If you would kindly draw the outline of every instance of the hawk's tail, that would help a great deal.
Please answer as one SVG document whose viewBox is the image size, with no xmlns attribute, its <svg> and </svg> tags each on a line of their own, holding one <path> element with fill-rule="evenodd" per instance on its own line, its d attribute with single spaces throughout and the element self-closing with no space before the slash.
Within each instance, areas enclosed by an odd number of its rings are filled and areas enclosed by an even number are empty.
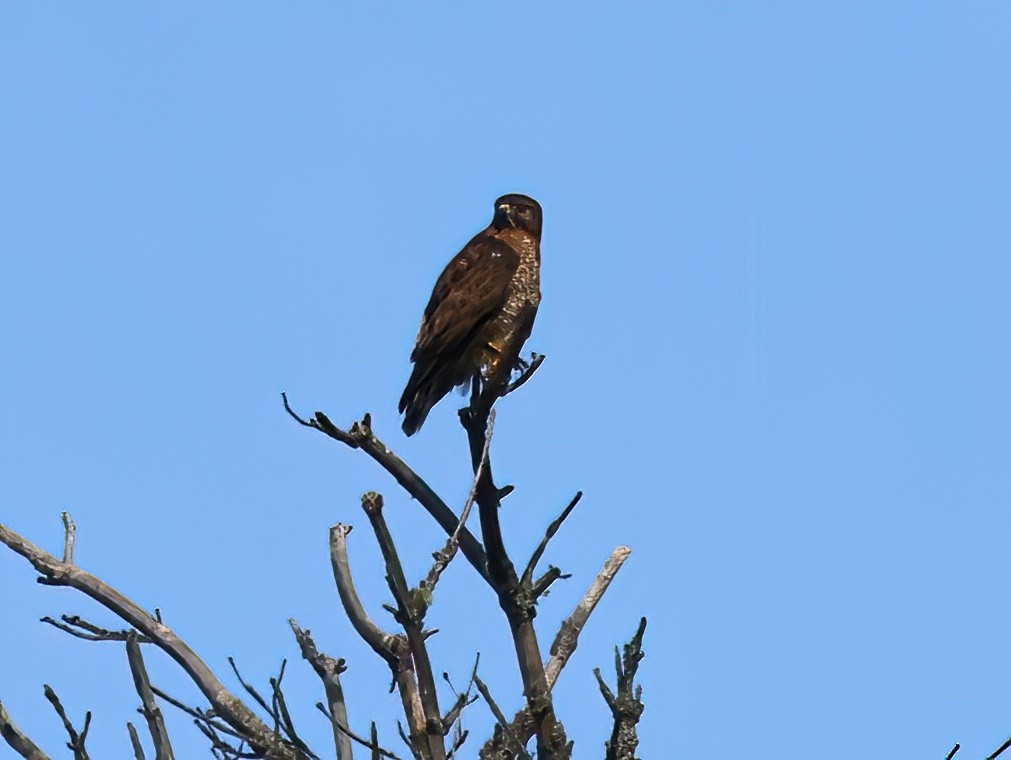
<svg viewBox="0 0 1011 760">
<path fill-rule="evenodd" d="M 431 378 L 427 377 L 428 373 L 421 365 L 416 364 L 411 377 L 399 402 L 399 411 L 405 414 L 402 426 L 403 430 L 407 436 L 411 436 L 421 428 L 430 411 L 446 392 L 436 394 Z"/>
<path fill-rule="evenodd" d="M 407 436 L 411 436 L 420 429 L 434 404 L 430 399 L 423 397 L 423 393 L 418 393 L 415 397 L 405 404 L 402 401 L 402 411 L 406 412 L 402 425 L 403 431 Z"/>
</svg>

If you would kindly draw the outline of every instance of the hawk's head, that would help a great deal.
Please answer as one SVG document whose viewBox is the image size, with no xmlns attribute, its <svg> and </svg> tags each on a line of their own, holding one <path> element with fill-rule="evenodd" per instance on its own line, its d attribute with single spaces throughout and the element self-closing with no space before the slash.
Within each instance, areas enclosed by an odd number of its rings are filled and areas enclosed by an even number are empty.
<svg viewBox="0 0 1011 760">
<path fill-rule="evenodd" d="M 495 203 L 495 212 L 492 224 L 496 229 L 516 228 L 540 236 L 542 223 L 542 211 L 540 206 L 533 198 L 520 194 L 508 194 L 497 199 Z"/>
</svg>

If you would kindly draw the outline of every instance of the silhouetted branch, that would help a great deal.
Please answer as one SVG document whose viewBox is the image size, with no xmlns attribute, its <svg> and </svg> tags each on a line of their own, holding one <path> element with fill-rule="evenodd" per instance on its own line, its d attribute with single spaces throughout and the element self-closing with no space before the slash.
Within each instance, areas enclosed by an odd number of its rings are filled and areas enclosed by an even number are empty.
<svg viewBox="0 0 1011 760">
<path fill-rule="evenodd" d="M 46 697 L 62 721 L 69 738 L 66 746 L 73 752 L 74 760 L 90 760 L 85 744 L 91 721 L 91 711 L 86 711 L 83 727 L 79 733 L 69 719 L 63 706 L 54 690 L 46 683 L 43 688 Z"/>
<path fill-rule="evenodd" d="M 278 676 L 268 680 L 272 691 L 271 714 L 275 722 L 275 732 L 280 728 L 294 746 L 301 750 L 310 758 L 318 758 L 298 734 L 289 711 L 282 687 L 282 683 L 287 661 L 283 658 Z"/>
<path fill-rule="evenodd" d="M 393 476 L 400 485 L 429 512 L 447 535 L 453 535 L 459 524 L 459 518 L 422 478 L 375 436 L 371 429 L 371 418 L 366 414 L 361 422 L 354 423 L 349 431 L 344 431 L 333 424 L 325 414 L 317 411 L 311 421 L 304 420 L 290 408 L 286 395 L 281 393 L 285 409 L 300 424 L 317 430 L 349 447 L 362 450 Z M 484 548 L 471 532 L 463 527 L 459 533 L 459 549 L 482 577 L 488 579 L 487 562 Z"/>
<path fill-rule="evenodd" d="M 555 535 L 564 521 L 578 504 L 582 497 L 582 491 L 578 491 L 573 498 L 558 517 L 550 523 L 542 540 L 535 549 L 530 558 L 522 576 L 522 582 L 530 583 L 537 564 L 542 556 L 550 539 Z"/>
<path fill-rule="evenodd" d="M 337 660 L 327 655 L 319 652 L 309 630 L 302 630 L 294 619 L 289 619 L 289 624 L 296 638 L 303 658 L 307 660 L 323 683 L 328 709 L 328 714 L 333 716 L 333 729 L 335 745 L 338 760 L 351 760 L 352 752 L 349 736 L 337 728 L 338 723 L 343 726 L 349 726 L 346 706 L 339 675 L 347 670 L 344 659 Z"/>
<path fill-rule="evenodd" d="M 150 732 L 155 750 L 156 760 L 173 760 L 174 756 L 169 738 L 161 711 L 155 699 L 136 636 L 130 633 L 126 641 L 126 647 L 128 659 L 135 686 L 142 703 L 141 711 L 145 718 Z"/>
<path fill-rule="evenodd" d="M 454 692 L 457 697 L 453 705 L 442 719 L 443 733 L 448 734 L 462 714 L 463 709 L 477 700 L 477 696 L 471 697 L 470 694 L 471 689 L 475 684 L 477 676 L 477 671 L 480 661 L 480 653 L 475 657 L 475 662 L 465 690 L 457 693 L 450 680 L 448 673 L 443 672 L 443 678 Z"/>
<path fill-rule="evenodd" d="M 507 385 L 501 394 L 501 398 L 515 391 L 527 382 L 533 375 L 541 365 L 546 357 L 542 355 L 532 352 L 530 362 L 516 379 Z"/>
<path fill-rule="evenodd" d="M 281 760 L 299 760 L 302 754 L 269 729 L 243 702 L 229 692 L 215 675 L 187 644 L 170 629 L 131 600 L 106 583 L 75 565 L 60 561 L 5 526 L 0 525 L 0 541 L 28 561 L 42 576 L 38 579 L 42 584 L 74 588 L 94 599 L 149 638 L 182 667 L 212 705 L 216 714 L 240 733 L 258 751 Z"/>
<path fill-rule="evenodd" d="M 19 729 L 0 701 L 0 735 L 13 750 L 25 760 L 50 760 L 49 756 L 42 751 L 32 740 Z"/>
<path fill-rule="evenodd" d="M 1000 755 L 1011 746 L 1011 738 L 1008 738 L 1005 742 L 986 758 L 986 760 L 993 760 Z"/>
<path fill-rule="evenodd" d="M 330 720 L 334 730 L 339 732 L 343 736 L 367 748 L 377 757 L 385 757 L 394 760 L 400 760 L 400 758 L 393 752 L 379 746 L 374 721 L 371 728 L 372 741 L 367 740 L 357 734 L 346 725 L 338 721 L 334 715 L 328 711 L 325 705 L 321 702 L 317 702 L 316 707 Z M 342 760 L 344 756 L 339 756 Z"/>
<path fill-rule="evenodd" d="M 138 633 L 134 630 L 112 630 L 103 628 L 93 624 L 75 615 L 71 616 L 63 614 L 60 622 L 48 616 L 40 618 L 40 622 L 49 624 L 78 638 L 91 641 L 126 641 L 131 634 L 135 635 L 136 639 L 139 643 L 153 643 L 151 638 Z"/>
<path fill-rule="evenodd" d="M 548 570 L 534 582 L 530 586 L 529 596 L 532 601 L 536 601 L 542 596 L 547 594 L 550 587 L 557 580 L 570 578 L 571 574 L 562 573 L 561 569 L 553 565 L 549 565 Z"/>
<path fill-rule="evenodd" d="M 419 587 L 429 599 L 434 593 L 434 589 L 441 575 L 455 556 L 459 547 L 460 536 L 465 527 L 475 500 L 479 481 L 487 464 L 494 423 L 494 410 L 489 417 L 481 461 L 476 471 L 456 528 L 450 536 L 442 550 L 433 553 L 434 563 L 425 580 L 419 583 Z"/>
<path fill-rule="evenodd" d="M 192 707 L 169 695 L 157 687 L 153 685 L 151 687 L 153 693 L 159 698 L 183 712 L 189 715 L 193 718 L 195 723 L 204 723 L 216 732 L 224 733 L 239 739 L 243 738 L 235 729 L 219 721 L 215 720 L 213 714 L 207 711 Z"/>
<path fill-rule="evenodd" d="M 621 655 L 615 646 L 615 667 L 617 679 L 616 693 L 612 692 L 602 677 L 599 668 L 593 669 L 600 690 L 612 713 L 614 723 L 611 737 L 606 744 L 605 760 L 635 760 L 635 753 L 638 743 L 636 727 L 644 708 L 641 698 L 642 694 L 642 687 L 634 683 L 639 663 L 643 659 L 642 642 L 647 620 L 644 616 L 640 621 L 636 632 L 628 643 L 623 646 L 623 651 Z"/>
<path fill-rule="evenodd" d="M 531 760 L 529 755 L 512 730 L 500 708 L 492 697 L 487 686 L 480 678 L 475 675 L 474 681 L 478 690 L 488 705 L 504 735 L 506 739 L 506 743 L 510 750 L 518 756 L 527 760 Z"/>
</svg>

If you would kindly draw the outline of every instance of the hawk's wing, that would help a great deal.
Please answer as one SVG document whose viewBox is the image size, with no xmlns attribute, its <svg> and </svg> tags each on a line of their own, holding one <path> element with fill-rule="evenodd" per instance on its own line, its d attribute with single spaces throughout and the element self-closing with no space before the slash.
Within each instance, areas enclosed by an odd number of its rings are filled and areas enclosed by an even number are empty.
<svg viewBox="0 0 1011 760">
<path fill-rule="evenodd" d="M 417 362 L 451 357 L 466 349 L 474 336 L 504 305 L 509 285 L 519 265 L 519 257 L 515 250 L 503 242 L 482 233 L 477 236 L 452 259 L 437 280 L 425 312 L 411 360 Z"/>
</svg>

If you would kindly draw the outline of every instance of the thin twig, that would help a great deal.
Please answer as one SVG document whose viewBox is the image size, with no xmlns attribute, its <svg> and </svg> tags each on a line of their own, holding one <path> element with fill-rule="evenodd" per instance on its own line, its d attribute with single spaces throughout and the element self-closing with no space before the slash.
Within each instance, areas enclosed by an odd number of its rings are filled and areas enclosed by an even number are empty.
<svg viewBox="0 0 1011 760">
<path fill-rule="evenodd" d="M 132 633 L 139 643 L 152 643 L 152 639 L 134 630 L 114 630 L 106 629 L 90 623 L 76 615 L 72 616 L 63 614 L 60 622 L 48 616 L 40 618 L 40 622 L 46 623 L 81 639 L 92 641 L 120 641 L 125 642 Z"/>
<path fill-rule="evenodd" d="M 511 748 L 519 757 L 527 760 L 531 760 L 529 755 L 512 730 L 500 708 L 492 697 L 487 686 L 480 678 L 475 675 L 474 681 L 477 688 L 483 698 L 488 705 L 496 720 L 504 733 Z"/>
<path fill-rule="evenodd" d="M 272 690 L 272 701 L 275 723 L 279 723 L 281 728 L 290 741 L 310 758 L 317 757 L 297 733 L 281 686 L 286 666 L 286 659 L 282 659 L 279 675 L 276 679 L 272 677 L 269 682 Z"/>
<path fill-rule="evenodd" d="M 253 699 L 273 718 L 275 712 L 267 704 L 265 700 L 253 686 L 244 680 L 238 670 L 233 657 L 229 656 L 227 660 L 233 672 L 240 684 Z"/>
<path fill-rule="evenodd" d="M 476 471 L 456 528 L 450 536 L 442 550 L 433 554 L 435 561 L 425 580 L 419 584 L 419 588 L 423 589 L 429 598 L 433 594 L 436 585 L 441 575 L 455 556 L 459 547 L 461 532 L 464 530 L 477 494 L 478 483 L 487 464 L 494 425 L 495 412 L 490 412 L 481 461 Z"/>
<path fill-rule="evenodd" d="M 330 720 L 334 728 L 350 739 L 367 748 L 374 753 L 378 752 L 381 757 L 389 758 L 392 760 L 400 760 L 399 756 L 392 752 L 380 746 L 377 741 L 370 742 L 357 734 L 348 727 L 337 720 L 334 715 L 330 713 L 322 702 L 317 702 L 316 707 L 321 712 Z"/>
<path fill-rule="evenodd" d="M 169 695 L 157 687 L 153 685 L 151 687 L 153 693 L 159 698 L 183 712 L 191 716 L 195 722 L 200 722 L 206 724 L 213 729 L 218 732 L 224 733 L 239 739 L 243 738 L 240 733 L 228 725 L 214 719 L 213 715 L 198 708 L 194 708 Z"/>
<path fill-rule="evenodd" d="M 531 582 L 534 571 L 545 550 L 550 539 L 554 537 L 561 525 L 578 504 L 583 495 L 582 491 L 578 491 L 573 498 L 558 517 L 549 524 L 544 536 L 532 554 L 522 575 L 522 581 L 527 583 Z"/>
<path fill-rule="evenodd" d="M 442 719 L 443 729 L 443 734 L 448 734 L 457 720 L 461 715 L 464 708 L 476 701 L 477 696 L 471 697 L 470 692 L 475 683 L 477 676 L 477 671 L 480 661 L 480 653 L 478 653 L 467 684 L 465 691 L 456 693 L 457 698 L 454 704 Z M 443 678 L 454 692 L 456 692 L 449 678 L 448 673 L 443 673 Z"/>
<path fill-rule="evenodd" d="M 50 760 L 49 756 L 42 751 L 31 739 L 20 730 L 8 713 L 0 701 L 0 735 L 14 751 L 25 760 Z"/>
</svg>

